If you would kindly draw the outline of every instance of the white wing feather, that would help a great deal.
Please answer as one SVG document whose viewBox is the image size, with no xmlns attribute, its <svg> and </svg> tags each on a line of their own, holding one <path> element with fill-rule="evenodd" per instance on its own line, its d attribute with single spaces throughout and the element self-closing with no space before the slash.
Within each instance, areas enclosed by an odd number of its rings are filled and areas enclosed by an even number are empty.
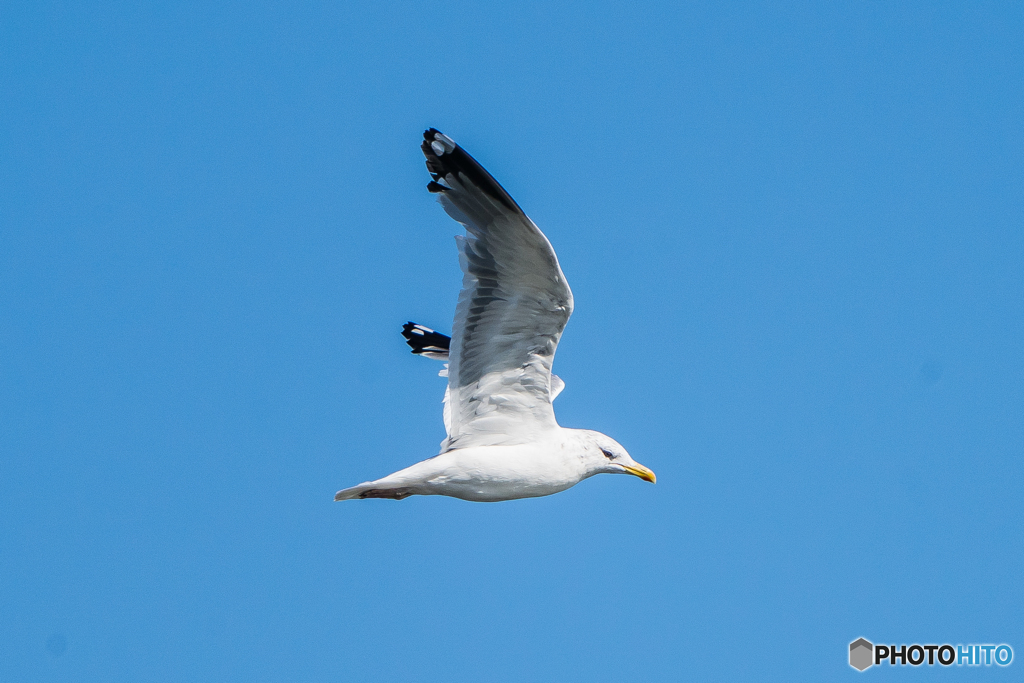
<svg viewBox="0 0 1024 683">
<path fill-rule="evenodd" d="M 412 349 L 414 354 L 444 362 L 443 368 L 438 372 L 438 376 L 447 379 L 450 342 L 451 338 L 422 325 L 410 322 L 403 327 L 403 335 Z M 450 435 L 451 426 L 449 396 L 447 385 L 443 401 L 443 420 L 447 439 Z M 551 398 L 552 402 L 561 392 L 566 384 L 557 375 L 551 374 Z M 447 442 L 442 442 L 443 447 Z"/>
<path fill-rule="evenodd" d="M 431 128 L 422 147 L 435 182 L 428 184 L 450 216 L 465 226 L 467 234 L 457 238 L 464 277 L 453 327 L 446 404 L 448 438 L 441 450 L 489 445 L 509 445 L 534 441 L 536 433 L 557 427 L 551 402 L 564 385 L 551 375 L 551 366 L 560 336 L 573 309 L 572 295 L 549 241 L 496 181 L 479 164 L 447 137 Z"/>
</svg>

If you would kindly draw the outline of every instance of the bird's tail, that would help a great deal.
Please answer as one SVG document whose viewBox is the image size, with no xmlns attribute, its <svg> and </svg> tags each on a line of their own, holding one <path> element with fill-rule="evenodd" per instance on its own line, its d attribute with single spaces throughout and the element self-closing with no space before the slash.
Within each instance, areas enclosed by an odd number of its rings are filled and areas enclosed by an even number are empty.
<svg viewBox="0 0 1024 683">
<path fill-rule="evenodd" d="M 336 501 L 371 498 L 381 498 L 399 500 L 413 494 L 409 487 L 389 487 L 378 482 L 365 482 L 359 485 L 338 491 L 335 495 L 334 500 Z"/>
</svg>

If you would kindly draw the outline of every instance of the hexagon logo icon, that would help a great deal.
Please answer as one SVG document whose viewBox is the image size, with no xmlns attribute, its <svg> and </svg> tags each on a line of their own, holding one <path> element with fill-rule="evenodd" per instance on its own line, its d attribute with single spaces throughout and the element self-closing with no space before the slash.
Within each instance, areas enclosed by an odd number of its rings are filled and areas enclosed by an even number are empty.
<svg viewBox="0 0 1024 683">
<path fill-rule="evenodd" d="M 862 637 L 850 643 L 849 662 L 850 666 L 862 672 L 873 664 L 873 644 Z"/>
</svg>

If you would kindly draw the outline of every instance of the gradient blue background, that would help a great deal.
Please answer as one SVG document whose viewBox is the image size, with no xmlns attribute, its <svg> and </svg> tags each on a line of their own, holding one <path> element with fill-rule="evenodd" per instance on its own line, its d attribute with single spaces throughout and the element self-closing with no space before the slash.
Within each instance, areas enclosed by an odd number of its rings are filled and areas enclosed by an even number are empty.
<svg viewBox="0 0 1024 683">
<path fill-rule="evenodd" d="M 0 681 L 521 681 L 836 680 L 864 676 L 1018 680 L 1024 668 L 1024 11 L 1019 3 L 617 3 L 49 2 L 4 3 L 0 51 Z M 553 241 L 577 301 L 554 367 L 569 385 L 556 404 L 562 425 L 604 430 L 660 476 L 657 485 L 604 475 L 551 498 L 484 505 L 440 498 L 332 503 L 334 491 L 432 456 L 442 436 L 438 364 L 410 356 L 398 332 L 407 319 L 449 331 L 459 283 L 453 224 L 429 196 L 418 142 L 427 125 L 451 134 L 504 184 Z M 1009 643 L 1017 652 L 1011 668 L 855 672 L 846 663 L 848 643 L 860 636 L 882 643 Z"/>
</svg>

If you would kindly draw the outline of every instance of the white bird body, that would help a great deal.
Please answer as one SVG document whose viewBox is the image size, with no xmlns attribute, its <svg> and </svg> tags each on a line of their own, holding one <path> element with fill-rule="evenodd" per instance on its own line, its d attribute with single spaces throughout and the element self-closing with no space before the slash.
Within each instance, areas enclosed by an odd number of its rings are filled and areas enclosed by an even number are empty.
<svg viewBox="0 0 1024 683">
<path fill-rule="evenodd" d="M 467 235 L 456 237 L 464 276 L 451 338 L 410 322 L 403 331 L 415 353 L 448 361 L 444 414 L 447 436 L 438 455 L 382 478 L 337 492 L 335 500 L 370 498 L 402 499 L 410 495 L 445 495 L 472 501 L 489 502 L 550 495 L 567 489 L 597 473 L 628 473 L 654 483 L 654 472 L 635 462 L 617 442 L 599 432 L 562 428 L 556 422 L 551 402 L 565 384 L 550 372 L 557 344 L 573 309 L 573 297 L 550 242 L 494 178 L 448 137 L 430 128 L 421 147 L 434 181 L 427 186 L 450 216 L 465 226 Z"/>
<path fill-rule="evenodd" d="M 589 475 L 583 450 L 577 447 L 576 430 L 558 428 L 527 444 L 470 447 L 450 450 L 401 470 L 381 479 L 348 489 L 343 498 L 378 497 L 372 492 L 379 490 L 390 498 L 408 495 L 445 495 L 471 501 L 489 502 L 550 495 L 570 488 Z"/>
</svg>

